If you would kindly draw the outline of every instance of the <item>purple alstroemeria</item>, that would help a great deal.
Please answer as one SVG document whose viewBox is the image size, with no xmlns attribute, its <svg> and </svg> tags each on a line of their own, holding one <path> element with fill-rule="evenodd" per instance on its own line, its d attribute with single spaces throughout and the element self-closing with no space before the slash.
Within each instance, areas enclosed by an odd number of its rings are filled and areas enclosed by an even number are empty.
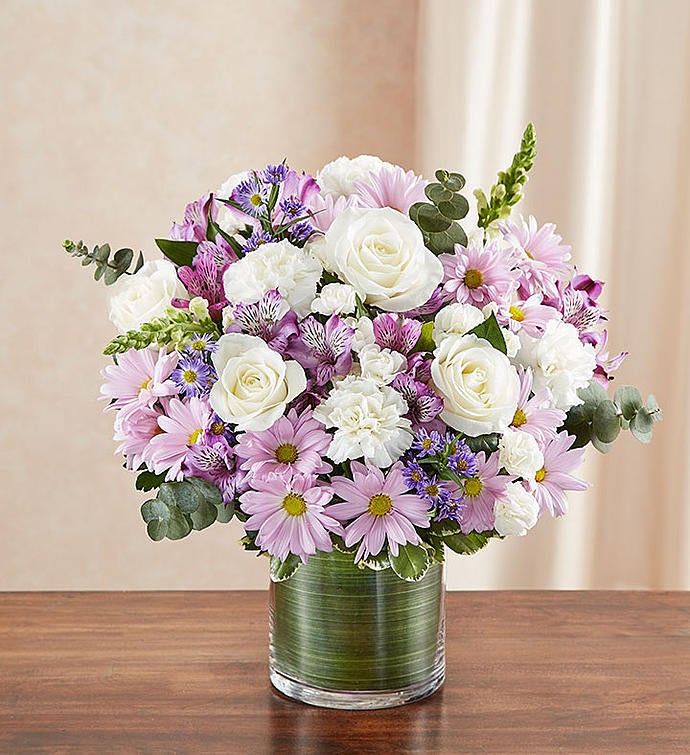
<svg viewBox="0 0 690 755">
<path fill-rule="evenodd" d="M 352 364 L 351 345 L 354 334 L 354 330 L 344 323 L 338 315 L 332 315 L 324 325 L 312 317 L 306 318 L 299 326 L 300 335 L 290 347 L 290 355 L 313 375 L 317 386 L 325 385 L 335 375 L 348 375 Z"/>
<path fill-rule="evenodd" d="M 418 352 L 408 357 L 408 369 L 407 374 L 411 376 L 415 380 L 422 383 L 429 383 L 431 379 L 431 365 L 433 360 L 430 358 L 428 353 Z"/>
<path fill-rule="evenodd" d="M 206 240 L 206 234 L 207 230 L 209 205 L 211 201 L 211 194 L 205 194 L 202 197 L 186 206 L 184 214 L 184 219 L 182 223 L 174 223 L 169 233 L 169 239 L 173 240 L 192 241 L 200 242 Z"/>
<path fill-rule="evenodd" d="M 290 309 L 288 304 L 277 290 L 272 290 L 265 293 L 259 301 L 254 303 L 240 303 L 235 306 L 233 314 L 235 322 L 228 326 L 227 332 L 240 332 L 262 338 L 275 351 L 282 355 L 286 354 L 291 342 L 299 333 L 296 313 Z"/>
<path fill-rule="evenodd" d="M 409 410 L 407 416 L 411 421 L 415 429 L 434 420 L 443 409 L 443 400 L 431 391 L 429 387 L 423 383 L 416 380 L 408 374 L 398 374 L 391 383 L 391 387 L 401 394 L 407 403 Z"/>
<path fill-rule="evenodd" d="M 178 269 L 178 277 L 192 297 L 203 297 L 208 303 L 210 316 L 215 321 L 220 321 L 222 310 L 228 303 L 225 296 L 222 278 L 223 268 L 218 265 L 218 256 L 223 254 L 221 248 L 210 242 L 199 243 L 199 249 L 192 263 L 192 267 L 184 266 Z M 172 305 L 179 308 L 188 308 L 189 300 L 173 299 Z"/>
<path fill-rule="evenodd" d="M 416 344 L 420 336 L 422 328 L 422 323 L 416 320 L 408 319 L 402 316 L 388 313 L 383 313 L 373 319 L 373 329 L 375 341 L 381 348 L 388 348 L 399 352 L 406 356 Z"/>
<path fill-rule="evenodd" d="M 221 436 L 211 444 L 197 444 L 190 449 L 185 460 L 185 473 L 208 481 L 217 486 L 221 493 L 225 504 L 231 503 L 236 497 L 248 488 L 246 480 L 248 474 L 240 468 L 240 460 L 226 439 Z"/>
<path fill-rule="evenodd" d="M 436 313 L 450 298 L 444 291 L 442 287 L 435 289 L 430 298 L 423 304 L 416 308 L 403 313 L 405 317 L 413 318 Z"/>
<path fill-rule="evenodd" d="M 604 330 L 600 332 L 591 332 L 582 334 L 581 341 L 592 344 L 595 349 L 596 366 L 593 377 L 606 388 L 609 381 L 613 379 L 611 373 L 617 370 L 628 355 L 629 352 L 625 351 L 621 352 L 614 357 L 610 357 L 606 348 L 608 337 L 608 331 Z"/>
<path fill-rule="evenodd" d="M 281 199 L 284 197 L 295 197 L 304 205 L 308 205 L 313 196 L 319 193 L 320 189 L 314 177 L 306 173 L 299 174 L 290 168 L 287 173 L 285 180 L 281 188 Z"/>
</svg>

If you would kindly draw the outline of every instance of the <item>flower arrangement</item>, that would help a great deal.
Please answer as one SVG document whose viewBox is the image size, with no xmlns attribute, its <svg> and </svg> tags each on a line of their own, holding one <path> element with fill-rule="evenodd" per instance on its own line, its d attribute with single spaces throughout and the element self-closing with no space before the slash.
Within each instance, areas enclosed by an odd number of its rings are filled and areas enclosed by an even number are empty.
<svg viewBox="0 0 690 755">
<path fill-rule="evenodd" d="M 661 414 L 653 395 L 644 403 L 638 389 L 621 385 L 609 399 L 607 385 L 626 354 L 607 353 L 606 313 L 599 303 L 603 283 L 577 270 L 554 224 L 512 216 L 535 156 L 534 130 L 529 124 L 510 167 L 502 173 L 488 195 L 476 190 L 478 226 L 468 235 L 460 224 L 470 210 L 461 174 L 438 170 L 433 183 L 376 157 L 338 158 L 312 177 L 281 164 L 232 176 L 224 185 L 187 206 L 183 222 L 174 224 L 167 238 L 155 241 L 166 258 L 145 262 L 131 250 L 64 242 L 65 249 L 114 287 L 108 314 L 120 333 L 104 350 L 115 362 L 103 370 L 102 396 L 115 413 L 114 436 L 127 468 L 137 472 L 136 488 L 157 493 L 140 508 L 151 539 L 178 538 L 235 517 L 244 524 L 243 547 L 271 556 L 272 579 L 285 579 L 318 551 L 344 550 L 364 569 L 392 569 L 402 580 L 420 580 L 432 562 L 443 561 L 445 548 L 469 555 L 496 538 L 526 534 L 543 515 L 562 516 L 567 510 L 566 492 L 587 487 L 576 475 L 587 443 L 605 453 L 623 428 L 647 443 Z"/>
</svg>

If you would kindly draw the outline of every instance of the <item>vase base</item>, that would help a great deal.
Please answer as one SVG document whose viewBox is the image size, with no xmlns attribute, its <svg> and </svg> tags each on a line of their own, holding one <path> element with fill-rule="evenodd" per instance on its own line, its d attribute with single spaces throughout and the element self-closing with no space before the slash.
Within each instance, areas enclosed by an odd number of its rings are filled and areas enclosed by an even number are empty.
<svg viewBox="0 0 690 755">
<path fill-rule="evenodd" d="M 348 690 L 330 690 L 300 682 L 283 675 L 274 668 L 270 668 L 270 681 L 275 688 L 286 696 L 310 705 L 326 708 L 354 710 L 379 709 L 394 707 L 418 701 L 431 695 L 442 686 L 445 676 L 445 668 L 443 664 L 432 676 L 421 682 L 402 688 L 391 690 L 352 691 Z"/>
</svg>

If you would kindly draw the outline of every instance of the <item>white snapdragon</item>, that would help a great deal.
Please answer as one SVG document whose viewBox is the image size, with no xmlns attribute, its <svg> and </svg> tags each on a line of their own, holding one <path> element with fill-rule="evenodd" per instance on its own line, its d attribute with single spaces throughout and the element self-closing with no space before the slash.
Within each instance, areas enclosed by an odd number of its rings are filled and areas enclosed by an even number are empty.
<svg viewBox="0 0 690 755">
<path fill-rule="evenodd" d="M 509 427 L 516 410 L 520 387 L 518 375 L 506 356 L 482 339 L 472 333 L 463 336 L 451 335 L 445 338 L 435 351 L 431 369 L 432 379 L 437 391 L 444 398 L 444 410 L 439 417 L 453 428 L 472 436 L 495 432 L 503 432 Z"/>
<path fill-rule="evenodd" d="M 315 297 L 317 284 L 323 272 L 321 264 L 307 252 L 294 246 L 287 240 L 263 244 L 229 267 L 224 273 L 223 282 L 226 297 L 230 303 L 252 303 L 257 301 L 268 291 L 277 289 L 296 313 L 301 317 L 309 313 L 311 303 Z"/>
<path fill-rule="evenodd" d="M 337 273 L 339 278 L 353 287 L 364 302 L 389 312 L 402 312 L 423 305 L 443 279 L 443 266 L 437 257 L 425 247 L 421 231 L 407 216 L 390 208 L 363 208 L 351 207 L 336 218 L 326 233 L 326 266 Z"/>
<path fill-rule="evenodd" d="M 354 312 L 356 307 L 356 291 L 349 285 L 335 282 L 325 285 L 312 303 L 311 310 L 324 315 L 339 314 L 350 314 Z"/>
<path fill-rule="evenodd" d="M 316 179 L 323 195 L 330 196 L 334 198 L 351 194 L 354 190 L 354 184 L 358 181 L 367 181 L 370 172 L 378 172 L 386 164 L 378 157 L 368 155 L 361 155 L 354 158 L 342 156 L 324 166 L 317 175 Z"/>
<path fill-rule="evenodd" d="M 138 272 L 130 276 L 124 276 L 115 284 L 109 303 L 109 318 L 120 332 L 137 329 L 144 323 L 166 315 L 173 298 L 187 298 L 186 290 L 178 278 L 175 266 L 167 260 L 157 260 L 145 263 Z"/>
<path fill-rule="evenodd" d="M 411 422 L 403 416 L 408 410 L 407 404 L 400 394 L 388 386 L 379 386 L 373 379 L 350 376 L 339 383 L 324 402 L 314 409 L 314 417 L 328 427 L 336 429 L 327 453 L 334 462 L 339 463 L 349 459 L 363 458 L 377 467 L 386 468 L 398 459 L 412 445 Z"/>
<path fill-rule="evenodd" d="M 508 428 L 504 433 L 499 442 L 499 464 L 510 474 L 520 476 L 526 479 L 533 479 L 538 470 L 542 468 L 544 461 L 543 454 L 533 436 L 523 431 Z"/>
<path fill-rule="evenodd" d="M 484 321 L 485 317 L 480 309 L 469 304 L 461 303 L 453 303 L 442 308 L 435 316 L 433 328 L 433 339 L 436 345 L 440 345 L 444 338 L 450 335 L 463 335 Z"/>
<path fill-rule="evenodd" d="M 210 405 L 223 420 L 237 424 L 238 429 L 258 431 L 267 429 L 284 414 L 286 405 L 306 389 L 306 375 L 301 365 L 294 361 L 285 361 L 260 338 L 238 333 L 222 335 L 217 344 L 217 348 L 211 357 L 218 376 L 210 392 Z"/>
<path fill-rule="evenodd" d="M 504 536 L 512 535 L 523 536 L 537 523 L 539 516 L 539 505 L 535 498 L 519 482 L 509 482 L 506 487 L 505 493 L 495 501 L 494 506 L 495 528 L 499 535 Z"/>
<path fill-rule="evenodd" d="M 585 387 L 593 376 L 596 365 L 596 360 L 593 345 L 580 343 L 577 329 L 573 325 L 554 319 L 548 322 L 544 333 L 541 338 L 535 339 L 523 333 L 520 334 L 521 346 L 518 361 L 525 366 L 532 367 L 534 392 L 546 388 L 550 391 L 555 407 L 567 411 L 571 406 L 582 403 L 577 393 L 578 389 Z"/>
<path fill-rule="evenodd" d="M 360 350 L 358 356 L 362 377 L 370 378 L 380 385 L 389 384 L 399 372 L 403 370 L 407 362 L 406 358 L 400 353 L 387 348 L 381 348 L 376 344 L 369 344 Z"/>
</svg>

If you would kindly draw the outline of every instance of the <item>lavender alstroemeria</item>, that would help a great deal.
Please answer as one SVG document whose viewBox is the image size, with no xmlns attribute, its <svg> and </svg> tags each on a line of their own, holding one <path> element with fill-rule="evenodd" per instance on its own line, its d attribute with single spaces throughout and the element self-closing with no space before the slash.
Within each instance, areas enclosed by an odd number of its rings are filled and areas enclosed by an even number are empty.
<svg viewBox="0 0 690 755">
<path fill-rule="evenodd" d="M 388 348 L 399 352 L 406 356 L 416 344 L 420 336 L 422 328 L 422 323 L 415 320 L 408 319 L 400 315 L 395 315 L 388 313 L 383 313 L 373 319 L 373 329 L 375 341 L 381 348 Z"/>
<path fill-rule="evenodd" d="M 215 485 L 220 490 L 225 504 L 230 504 L 236 497 L 247 489 L 246 478 L 248 474 L 240 469 L 239 459 L 230 445 L 221 435 L 218 440 L 210 444 L 199 444 L 192 447 L 185 460 L 185 473 L 208 481 Z"/>
<path fill-rule="evenodd" d="M 184 219 L 182 223 L 174 223 L 169 233 L 169 239 L 173 240 L 194 241 L 200 242 L 206 240 L 206 234 L 207 230 L 209 205 L 211 202 L 211 194 L 205 194 L 202 197 L 186 206 L 184 214 Z"/>
<path fill-rule="evenodd" d="M 209 314 L 214 321 L 220 321 L 222 310 L 227 304 L 222 279 L 223 268 L 218 263 L 218 257 L 222 254 L 222 250 L 210 241 L 199 244 L 199 249 L 192 263 L 192 267 L 183 266 L 178 269 L 178 276 L 192 298 L 201 297 L 207 301 L 209 306 Z M 178 308 L 188 308 L 189 300 L 173 299 L 172 304 Z"/>
<path fill-rule="evenodd" d="M 413 427 L 417 428 L 435 419 L 443 409 L 443 400 L 431 391 L 429 387 L 423 383 L 416 380 L 408 374 L 398 374 L 390 385 L 407 401 L 409 411 L 406 416 L 411 420 Z"/>
<path fill-rule="evenodd" d="M 227 327 L 227 332 L 240 332 L 262 338 L 275 351 L 283 355 L 287 353 L 290 343 L 299 333 L 296 313 L 290 309 L 288 304 L 277 290 L 272 290 L 265 293 L 259 301 L 254 303 L 240 303 L 235 306 L 233 314 L 235 321 Z"/>
<path fill-rule="evenodd" d="M 351 345 L 354 334 L 354 330 L 344 323 L 338 315 L 332 315 L 324 325 L 313 317 L 306 318 L 299 326 L 300 335 L 291 346 L 289 352 L 291 356 L 313 375 L 317 386 L 325 385 L 335 375 L 348 375 L 352 364 Z"/>
<path fill-rule="evenodd" d="M 589 343 L 593 345 L 595 349 L 596 366 L 593 377 L 605 387 L 612 378 L 611 373 L 618 369 L 627 356 L 629 352 L 625 351 L 621 352 L 614 357 L 610 357 L 606 348 L 608 337 L 608 331 L 604 330 L 600 332 L 592 332 L 586 333 L 581 336 L 581 340 L 585 343 Z"/>
<path fill-rule="evenodd" d="M 415 380 L 422 383 L 429 383 L 431 379 L 431 365 L 433 360 L 430 358 L 428 353 L 418 352 L 408 357 L 408 367 L 407 374 Z"/>
<path fill-rule="evenodd" d="M 441 286 L 434 290 L 430 298 L 422 305 L 414 309 L 403 313 L 406 317 L 413 318 L 435 313 L 447 302 L 449 298 Z"/>
</svg>

